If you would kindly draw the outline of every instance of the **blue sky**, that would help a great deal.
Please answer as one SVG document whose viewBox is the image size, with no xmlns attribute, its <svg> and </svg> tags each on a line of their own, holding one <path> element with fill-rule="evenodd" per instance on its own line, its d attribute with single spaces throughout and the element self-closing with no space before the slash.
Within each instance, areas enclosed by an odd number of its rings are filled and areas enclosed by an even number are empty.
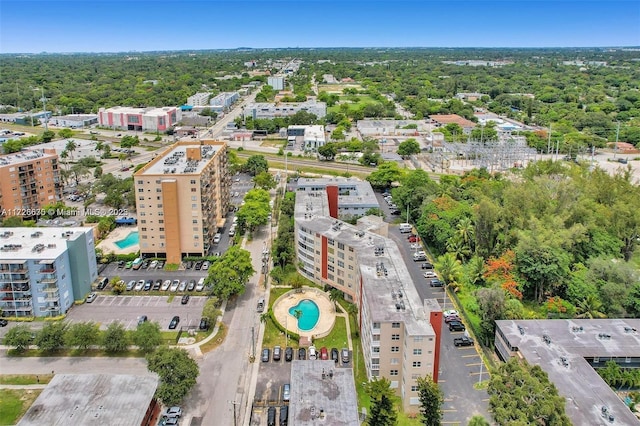
<svg viewBox="0 0 640 426">
<path fill-rule="evenodd" d="M 470 1 L 366 0 L 319 1 L 311 0 L 283 1 L 202 0 L 196 1 L 135 0 L 127 1 L 83 0 L 67 1 L 0 0 L 0 53 L 77 52 L 106 52 L 208 49 L 247 47 L 578 47 L 601 46 L 640 46 L 640 0 L 609 1 L 603 0 L 561 1 L 524 0 L 500 1 Z"/>
</svg>

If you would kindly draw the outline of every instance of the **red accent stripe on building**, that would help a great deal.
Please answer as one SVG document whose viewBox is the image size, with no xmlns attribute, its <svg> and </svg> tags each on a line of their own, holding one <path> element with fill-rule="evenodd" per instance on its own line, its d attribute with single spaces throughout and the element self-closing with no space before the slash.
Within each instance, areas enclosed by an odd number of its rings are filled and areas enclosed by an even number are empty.
<svg viewBox="0 0 640 426">
<path fill-rule="evenodd" d="M 322 235 L 321 256 L 321 270 L 322 278 L 326 280 L 327 278 L 328 270 L 327 272 L 328 258 L 328 248 L 327 250 L 328 244 L 327 237 L 323 236 Z"/>
<path fill-rule="evenodd" d="M 338 186 L 327 186 L 326 191 L 328 199 L 329 211 L 330 216 L 335 219 L 338 219 Z"/>
<path fill-rule="evenodd" d="M 441 311 L 435 312 L 430 312 L 430 316 L 429 320 L 435 332 L 436 337 L 435 344 L 434 364 L 433 375 L 433 381 L 437 383 L 438 381 L 439 364 L 440 352 L 440 347 L 442 331 L 442 321 L 443 315 Z"/>
</svg>

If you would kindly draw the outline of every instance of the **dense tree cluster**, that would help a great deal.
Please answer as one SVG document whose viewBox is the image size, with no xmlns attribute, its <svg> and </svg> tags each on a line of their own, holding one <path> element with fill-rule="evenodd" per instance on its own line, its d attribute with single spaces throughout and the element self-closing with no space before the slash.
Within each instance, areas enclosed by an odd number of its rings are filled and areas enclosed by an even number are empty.
<svg viewBox="0 0 640 426">
<path fill-rule="evenodd" d="M 164 405 L 169 406 L 179 405 L 185 397 L 196 384 L 196 381 L 199 374 L 199 367 L 197 363 L 185 350 L 178 348 L 161 348 L 147 356 L 148 370 L 158 374 L 160 381 L 158 388 L 156 392 L 156 396 Z"/>
<path fill-rule="evenodd" d="M 565 413 L 565 399 L 559 395 L 557 389 L 549 380 L 547 374 L 538 366 L 532 366 L 513 358 L 507 362 L 501 364 L 491 376 L 488 389 L 490 409 L 497 424 L 506 426 L 539 424 L 561 426 L 570 426 L 571 422 Z"/>
<path fill-rule="evenodd" d="M 209 269 L 208 275 L 205 281 L 205 285 L 212 287 L 212 294 L 222 300 L 226 300 L 233 296 L 243 294 L 245 290 L 245 286 L 249 279 L 255 272 L 252 266 L 250 253 L 236 245 L 229 248 Z"/>
</svg>

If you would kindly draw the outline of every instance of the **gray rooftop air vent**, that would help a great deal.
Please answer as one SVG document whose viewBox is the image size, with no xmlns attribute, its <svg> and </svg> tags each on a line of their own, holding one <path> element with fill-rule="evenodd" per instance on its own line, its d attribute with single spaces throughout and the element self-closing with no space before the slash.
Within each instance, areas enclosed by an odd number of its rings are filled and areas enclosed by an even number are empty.
<svg viewBox="0 0 640 426">
<path fill-rule="evenodd" d="M 573 328 L 572 326 L 572 330 L 575 334 L 576 333 L 584 331 L 583 327 L 581 326 L 577 327 L 579 326 L 574 326 Z"/>
<path fill-rule="evenodd" d="M 548 344 L 549 345 L 551 344 L 551 340 L 549 336 L 545 334 L 544 333 L 543 338 L 544 342 Z"/>
<path fill-rule="evenodd" d="M 524 335 L 525 333 L 525 329 L 520 325 L 517 326 L 519 331 L 521 335 Z"/>
<path fill-rule="evenodd" d="M 569 367 L 569 363 L 567 358 L 563 356 L 564 357 L 560 357 L 560 363 L 565 367 Z"/>
<path fill-rule="evenodd" d="M 636 328 L 630 327 L 624 327 L 624 331 L 627 333 L 635 333 L 637 331 Z"/>
<path fill-rule="evenodd" d="M 398 302 L 398 303 L 395 304 L 397 312 L 398 311 L 400 311 L 402 307 L 402 304 Z"/>
<path fill-rule="evenodd" d="M 598 336 L 600 339 L 607 340 L 611 338 L 611 335 L 606 333 L 599 333 Z"/>
</svg>

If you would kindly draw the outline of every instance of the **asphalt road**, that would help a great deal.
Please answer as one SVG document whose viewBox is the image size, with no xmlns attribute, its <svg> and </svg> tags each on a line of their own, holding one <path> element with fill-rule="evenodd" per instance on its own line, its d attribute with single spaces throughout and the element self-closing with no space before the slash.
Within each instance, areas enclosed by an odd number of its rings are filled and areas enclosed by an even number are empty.
<svg viewBox="0 0 640 426">
<path fill-rule="evenodd" d="M 473 384 L 478 382 L 483 370 L 482 381 L 489 378 L 486 366 L 482 365 L 481 357 L 474 346 L 457 348 L 453 344 L 453 338 L 463 335 L 463 332 L 449 332 L 448 325 L 443 323 L 443 327 L 441 331 L 440 364 L 438 382 L 444 393 L 445 399 L 443 407 L 444 414 L 442 424 L 455 424 L 466 425 L 472 416 L 480 414 L 487 418 L 491 418 L 488 412 L 488 395 L 486 390 L 477 390 L 473 388 Z M 414 262 L 412 258 L 415 249 L 411 249 L 411 245 L 408 241 L 407 234 L 401 234 L 397 226 L 389 226 L 389 237 L 395 241 L 406 262 L 408 270 L 419 294 L 422 299 L 437 299 L 444 310 L 453 308 L 451 300 L 446 296 L 443 288 L 430 287 L 423 275 L 424 271 L 420 268 L 422 262 Z M 393 222 L 399 219 L 405 222 L 406 216 L 391 216 L 387 203 L 378 192 L 376 196 L 388 222 Z"/>
</svg>

